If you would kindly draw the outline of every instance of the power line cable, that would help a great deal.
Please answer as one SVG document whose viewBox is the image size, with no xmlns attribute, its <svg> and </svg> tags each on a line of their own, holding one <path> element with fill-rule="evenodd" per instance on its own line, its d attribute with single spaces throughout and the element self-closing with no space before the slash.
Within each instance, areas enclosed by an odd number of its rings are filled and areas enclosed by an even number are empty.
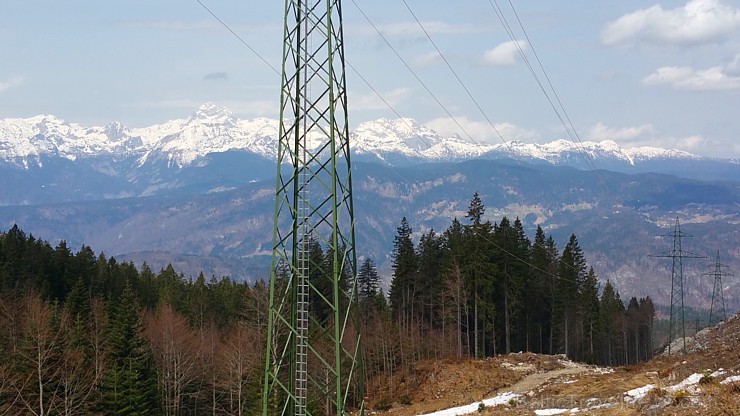
<svg viewBox="0 0 740 416">
<path fill-rule="evenodd" d="M 221 24 L 224 27 L 233 35 L 245 46 L 253 53 L 274 72 L 279 75 L 281 75 L 280 71 L 279 71 L 272 65 L 259 53 L 230 27 L 212 11 L 200 0 L 196 0 L 196 2 Z"/>
<path fill-rule="evenodd" d="M 515 259 L 529 266 L 535 270 L 539 271 L 549 276 L 559 280 L 570 282 L 574 283 L 579 284 L 579 282 L 561 276 L 540 268 L 527 260 L 523 259 L 515 254 L 505 249 L 497 244 L 488 237 L 480 234 L 476 230 L 476 234 L 481 237 L 496 248 L 502 252 L 509 255 Z M 563 263 L 574 270 L 576 270 L 571 264 Z M 563 259 L 558 259 L 559 264 Z M 541 244 L 540 247 L 545 248 Z"/>
<path fill-rule="evenodd" d="M 425 88 L 437 102 L 468 136 L 474 144 L 480 148 L 480 144 L 472 138 L 452 116 L 441 103 L 421 80 L 400 55 L 391 45 L 374 24 L 354 0 L 352 0 L 365 18 L 404 64 L 407 68 Z M 200 0 L 196 0 L 202 7 L 245 46 L 264 63 L 280 76 L 280 72 L 272 65 L 254 48 L 240 36 L 225 22 L 221 19 Z M 406 118 L 402 117 L 399 113 L 383 96 L 349 61 L 345 61 L 346 64 L 397 117 L 411 129 L 413 129 Z M 495 130 L 495 127 L 456 73 L 416 16 L 405 1 L 403 0 L 409 10 L 417 21 L 429 40 L 430 40 L 464 89 Z M 395 174 L 399 177 L 407 181 L 409 180 L 394 169 Z M 511 150 L 509 143 L 496 131 L 501 139 L 507 146 Z M 540 269 L 528 262 L 528 265 L 546 273 L 550 273 Z M 429 146 L 429 144 L 422 136 L 418 137 Z M 515 153 L 514 157 L 521 161 Z M 490 244 L 497 245 L 489 240 Z M 553 276 L 559 278 L 561 277 L 550 274 Z"/>
<path fill-rule="evenodd" d="M 281 75 L 281 73 L 254 48 L 224 21 L 210 9 L 200 0 L 195 1 L 214 18 L 235 37 L 276 74 Z M 400 114 L 368 80 L 348 61 L 345 61 L 346 64 L 366 85 L 383 103 L 387 107 L 403 122 L 411 129 L 413 128 L 406 118 L 402 117 Z M 420 137 L 427 145 L 429 145 L 424 139 Z"/>
<path fill-rule="evenodd" d="M 443 53 L 412 9 L 406 0 L 402 0 L 402 1 L 418 25 L 432 45 L 434 46 L 437 52 L 455 77 L 458 82 L 465 91 L 468 96 L 473 102 L 484 117 L 502 141 L 512 153 L 515 158 L 521 163 L 522 162 L 513 150 L 510 145 L 499 132 L 491 121 L 486 112 L 484 111 L 465 84 L 459 76 Z M 526 60 L 526 57 L 520 48 L 520 52 Z M 532 244 L 545 248 L 537 243 Z M 519 48 L 518 42 L 516 47 Z"/>
<path fill-rule="evenodd" d="M 434 47 L 439 55 L 445 63 L 467 95 L 473 102 L 479 111 L 484 117 L 498 137 L 507 147 L 514 157 L 521 162 L 508 141 L 507 142 L 491 120 L 457 73 L 436 43 L 434 41 L 420 20 L 409 5 L 406 0 L 402 0 L 402 1 L 430 42 Z"/>
<path fill-rule="evenodd" d="M 471 135 L 450 112 L 439 99 L 431 90 L 427 85 L 411 67 L 395 48 L 391 44 L 386 37 L 373 22 L 360 6 L 359 6 L 355 0 L 351 0 L 352 2 L 371 26 L 378 34 L 385 43 L 393 52 L 411 74 L 416 79 L 435 101 L 469 139 L 471 141 L 475 143 L 475 139 Z"/>
<path fill-rule="evenodd" d="M 496 0 L 488 0 L 489 4 L 498 18 L 528 69 L 553 110 L 558 118 L 566 133 L 571 140 L 576 145 L 586 164 L 592 170 L 596 170 L 591 157 L 587 153 L 584 146 L 579 137 L 552 84 L 549 77 L 536 52 L 525 30 L 521 21 L 513 8 L 513 4 L 510 3 L 525 36 L 536 57 L 553 93 L 561 107 L 563 115 L 555 104 L 549 94 L 516 37 L 504 14 Z M 567 125 L 570 124 L 570 129 Z"/>
</svg>

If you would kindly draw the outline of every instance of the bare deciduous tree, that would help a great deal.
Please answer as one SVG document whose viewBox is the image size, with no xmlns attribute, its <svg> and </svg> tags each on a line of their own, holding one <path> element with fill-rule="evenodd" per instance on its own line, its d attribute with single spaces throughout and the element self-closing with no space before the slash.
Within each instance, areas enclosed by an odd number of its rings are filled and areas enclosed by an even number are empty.
<svg viewBox="0 0 740 416">
<path fill-rule="evenodd" d="M 176 416 L 184 413 L 185 396 L 196 383 L 198 375 L 199 352 L 196 335 L 188 326 L 187 320 L 172 309 L 170 305 L 165 303 L 154 313 L 148 313 L 145 318 L 146 326 L 145 333 L 151 345 L 158 368 L 158 374 L 165 416 Z"/>
</svg>

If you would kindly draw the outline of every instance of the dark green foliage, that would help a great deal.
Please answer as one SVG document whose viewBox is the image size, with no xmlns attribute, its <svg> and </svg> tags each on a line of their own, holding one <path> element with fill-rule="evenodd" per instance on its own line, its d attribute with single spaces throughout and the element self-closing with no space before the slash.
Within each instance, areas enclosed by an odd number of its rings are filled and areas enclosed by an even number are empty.
<svg viewBox="0 0 740 416">
<path fill-rule="evenodd" d="M 497 269 L 493 259 L 493 227 L 489 221 L 482 221 L 485 210 L 477 191 L 471 200 L 466 217 L 471 223 L 464 226 L 465 245 L 465 254 L 461 268 L 468 292 L 472 295 L 472 301 L 469 307 L 472 311 L 468 319 L 469 330 L 468 345 L 472 346 L 469 352 L 475 357 L 488 353 L 496 354 L 495 343 L 496 334 L 494 325 L 495 311 L 495 304 L 494 289 L 496 282 Z"/>
<path fill-rule="evenodd" d="M 528 313 L 531 321 L 528 325 L 527 339 L 533 339 L 528 344 L 534 352 L 553 353 L 552 345 L 552 320 L 554 304 L 554 295 L 556 280 L 558 252 L 552 237 L 546 237 L 542 228 L 538 226 L 536 232 L 530 255 L 530 270 L 527 287 Z"/>
<path fill-rule="evenodd" d="M 577 319 L 578 309 L 578 295 L 586 275 L 586 265 L 584 256 L 575 235 L 571 235 L 568 242 L 563 251 L 558 266 L 558 277 L 555 290 L 555 300 L 554 318 L 556 325 L 559 351 L 573 357 L 577 349 L 574 340 L 575 333 L 579 323 Z"/>
<path fill-rule="evenodd" d="M 153 362 L 151 332 L 147 335 L 142 317 L 167 304 L 191 324 L 187 331 L 197 331 L 199 340 L 211 348 L 205 356 L 195 355 L 188 358 L 206 367 L 201 371 L 189 370 L 198 377 L 190 381 L 181 400 L 182 414 L 206 413 L 215 406 L 218 412 L 228 408 L 230 393 L 222 380 L 232 369 L 216 367 L 230 353 L 221 344 L 236 325 L 252 328 L 247 340 L 252 344 L 243 350 L 255 353 L 243 377 L 250 380 L 243 393 L 242 407 L 246 414 L 253 414 L 259 407 L 261 360 L 259 356 L 263 348 L 268 294 L 265 283 L 258 283 L 253 287 L 225 278 L 199 276 L 194 280 L 185 278 L 170 265 L 155 275 L 146 264 L 139 271 L 130 263 L 120 263 L 85 246 L 74 254 L 63 241 L 54 248 L 15 227 L 0 235 L 0 315 L 9 324 L 0 326 L 0 365 L 7 390 L 0 389 L 0 400 L 7 400 L 11 414 L 28 414 L 30 404 L 41 403 L 74 414 L 160 414 L 163 407 L 157 376 L 157 363 Z M 37 354 L 7 353 L 40 344 L 27 337 L 30 323 L 44 328 L 45 344 L 42 386 L 40 391 L 35 364 L 26 358 Z M 32 323 L 26 309 L 34 304 L 37 318 Z M 20 400 L 14 385 L 19 387 L 24 397 Z M 193 345 L 188 348 L 192 355 L 199 348 Z M 191 332 L 188 339 L 197 339 Z M 171 330 L 165 327 L 156 331 Z"/>
<path fill-rule="evenodd" d="M 109 356 L 110 364 L 104 376 L 101 388 L 102 394 L 101 406 L 100 410 L 107 414 L 139 416 L 161 414 L 156 373 L 152 353 L 143 335 L 143 329 L 138 306 L 131 285 L 127 284 L 124 288 L 122 295 L 112 310 L 108 327 Z"/>
<path fill-rule="evenodd" d="M 380 277 L 376 268 L 371 258 L 366 258 L 363 262 L 358 272 L 358 295 L 361 308 L 365 311 L 372 309 L 379 310 L 386 304 L 380 289 Z"/>
<path fill-rule="evenodd" d="M 596 272 L 587 265 L 586 258 L 576 236 L 572 234 L 560 255 L 554 240 L 538 227 L 531 243 L 519 218 L 512 222 L 505 216 L 494 226 L 485 218 L 486 209 L 477 192 L 470 201 L 466 218 L 470 222 L 463 226 L 456 218 L 440 238 L 431 231 L 422 235 L 414 252 L 411 229 L 406 218 L 402 219 L 394 241 L 394 265 L 390 300 L 402 332 L 411 338 L 447 337 L 454 332 L 453 345 L 441 346 L 440 350 L 464 352 L 471 356 L 484 356 L 518 350 L 548 353 L 564 353 L 574 359 L 597 363 L 620 363 L 646 359 L 651 353 L 652 316 L 651 301 L 643 300 L 644 305 L 634 311 L 626 311 L 614 287 L 608 283 L 602 291 Z"/>
<path fill-rule="evenodd" d="M 416 292 L 417 260 L 413 242 L 411 238 L 412 230 L 405 216 L 401 221 L 401 225 L 397 229 L 397 234 L 394 239 L 393 258 L 393 278 L 389 291 L 390 305 L 394 312 L 401 318 L 404 323 L 408 324 L 414 315 L 413 307 L 415 303 Z"/>
<path fill-rule="evenodd" d="M 228 278 L 206 277 L 184 278 L 171 265 L 155 273 L 145 263 L 139 271 L 130 263 L 120 263 L 84 245 L 76 254 L 63 241 L 54 246 L 25 233 L 16 226 L 0 235 L 0 299 L 4 320 L 0 322 L 0 366 L 8 380 L 5 386 L 24 385 L 20 391 L 32 399 L 39 388 L 26 383 L 34 368 L 19 355 L 8 353 L 31 345 L 23 331 L 26 317 L 20 308 L 34 298 L 47 315 L 40 322 L 56 342 L 48 351 L 48 382 L 41 383 L 45 402 L 58 407 L 64 400 L 59 394 L 75 394 L 76 412 L 110 414 L 159 414 L 165 411 L 166 387 L 157 375 L 164 357 L 153 336 L 170 329 L 164 320 L 152 325 L 152 316 L 167 305 L 179 318 L 183 339 L 196 343 L 186 347 L 195 363 L 179 401 L 180 414 L 218 414 L 235 409 L 233 376 L 248 381 L 239 392 L 239 407 L 249 415 L 260 408 L 260 387 L 269 289 L 263 281 L 251 286 Z M 609 281 L 601 288 L 595 271 L 590 268 L 574 234 L 559 255 L 554 239 L 538 227 L 532 243 L 525 235 L 521 221 L 504 217 L 493 226 L 478 193 L 470 201 L 464 226 L 456 218 L 440 236 L 432 230 L 421 233 L 415 246 L 410 222 L 403 217 L 394 240 L 390 309 L 379 287 L 380 276 L 372 260 L 367 257 L 358 270 L 358 294 L 362 311 L 364 378 L 386 377 L 401 368 L 409 368 L 419 358 L 453 355 L 488 356 L 508 351 L 565 352 L 572 358 L 602 364 L 621 365 L 652 357 L 652 337 L 655 306 L 650 298 L 631 299 L 626 307 Z M 334 296 L 333 273 L 336 255 L 313 241 L 309 251 L 311 267 L 311 315 L 319 324 L 334 318 L 323 297 Z M 9 414 L 29 413 L 10 391 L 0 391 L 0 400 L 16 403 Z M 345 269 L 337 294 L 342 302 L 349 295 L 350 270 Z M 227 342 L 236 327 L 244 329 L 242 344 Z M 223 367 L 226 362 L 247 364 L 240 369 Z M 236 346 L 244 353 L 238 361 L 234 355 Z"/>
<path fill-rule="evenodd" d="M 430 327 L 439 324 L 439 318 L 437 313 L 438 307 L 437 300 L 442 290 L 442 275 L 443 243 L 441 238 L 432 229 L 427 233 L 422 235 L 417 248 L 417 255 L 418 269 L 416 285 L 420 295 L 416 297 L 418 316 L 424 326 Z"/>
</svg>

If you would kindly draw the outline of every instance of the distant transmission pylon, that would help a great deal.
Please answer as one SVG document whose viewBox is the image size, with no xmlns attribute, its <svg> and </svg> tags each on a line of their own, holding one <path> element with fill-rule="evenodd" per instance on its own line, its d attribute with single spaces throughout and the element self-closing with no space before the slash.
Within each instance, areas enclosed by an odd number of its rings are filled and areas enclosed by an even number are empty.
<svg viewBox="0 0 740 416">
<path fill-rule="evenodd" d="M 712 297 L 708 326 L 712 326 L 722 321 L 727 319 L 722 284 L 722 277 L 734 277 L 734 275 L 730 273 L 722 271 L 722 268 L 727 266 L 720 263 L 719 249 L 716 255 L 714 267 L 716 268 L 711 272 L 703 273 L 702 276 L 709 276 L 714 277 Z"/>
<path fill-rule="evenodd" d="M 269 309 L 263 393 L 263 416 L 291 416 L 346 415 L 352 409 L 363 415 L 363 390 L 357 298 L 356 261 L 342 17 L 340 0 L 285 0 L 284 35 L 280 108 L 280 123 Z"/>
<path fill-rule="evenodd" d="M 685 321 L 684 302 L 683 279 L 683 268 L 682 266 L 684 258 L 707 258 L 703 256 L 682 250 L 682 238 L 693 237 L 692 235 L 685 233 L 680 230 L 679 218 L 676 218 L 674 232 L 662 235 L 673 238 L 673 249 L 657 255 L 651 255 L 650 257 L 672 258 L 672 273 L 671 296 L 668 349 L 668 355 L 671 355 L 671 345 L 678 332 L 680 321 L 680 332 L 683 339 L 683 352 L 686 352 L 686 340 Z"/>
</svg>

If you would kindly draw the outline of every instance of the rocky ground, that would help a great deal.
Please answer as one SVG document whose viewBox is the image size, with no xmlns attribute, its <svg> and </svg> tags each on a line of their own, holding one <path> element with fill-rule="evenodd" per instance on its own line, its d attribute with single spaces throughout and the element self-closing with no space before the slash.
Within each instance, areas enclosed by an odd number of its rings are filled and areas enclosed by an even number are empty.
<svg viewBox="0 0 740 416">
<path fill-rule="evenodd" d="M 687 354 L 674 354 L 680 348 L 672 348 L 672 355 L 661 355 L 649 361 L 634 365 L 610 368 L 592 366 L 573 362 L 562 356 L 550 356 L 527 353 L 511 354 L 483 360 L 441 361 L 427 361 L 419 363 L 414 370 L 401 376 L 406 390 L 402 400 L 395 401 L 388 410 L 375 410 L 375 404 L 383 401 L 385 397 L 369 397 L 367 415 L 419 416 L 454 416 L 468 414 L 491 415 L 545 415 L 568 414 L 601 415 L 740 415 L 740 313 L 717 326 L 700 332 L 687 343 Z"/>
</svg>

